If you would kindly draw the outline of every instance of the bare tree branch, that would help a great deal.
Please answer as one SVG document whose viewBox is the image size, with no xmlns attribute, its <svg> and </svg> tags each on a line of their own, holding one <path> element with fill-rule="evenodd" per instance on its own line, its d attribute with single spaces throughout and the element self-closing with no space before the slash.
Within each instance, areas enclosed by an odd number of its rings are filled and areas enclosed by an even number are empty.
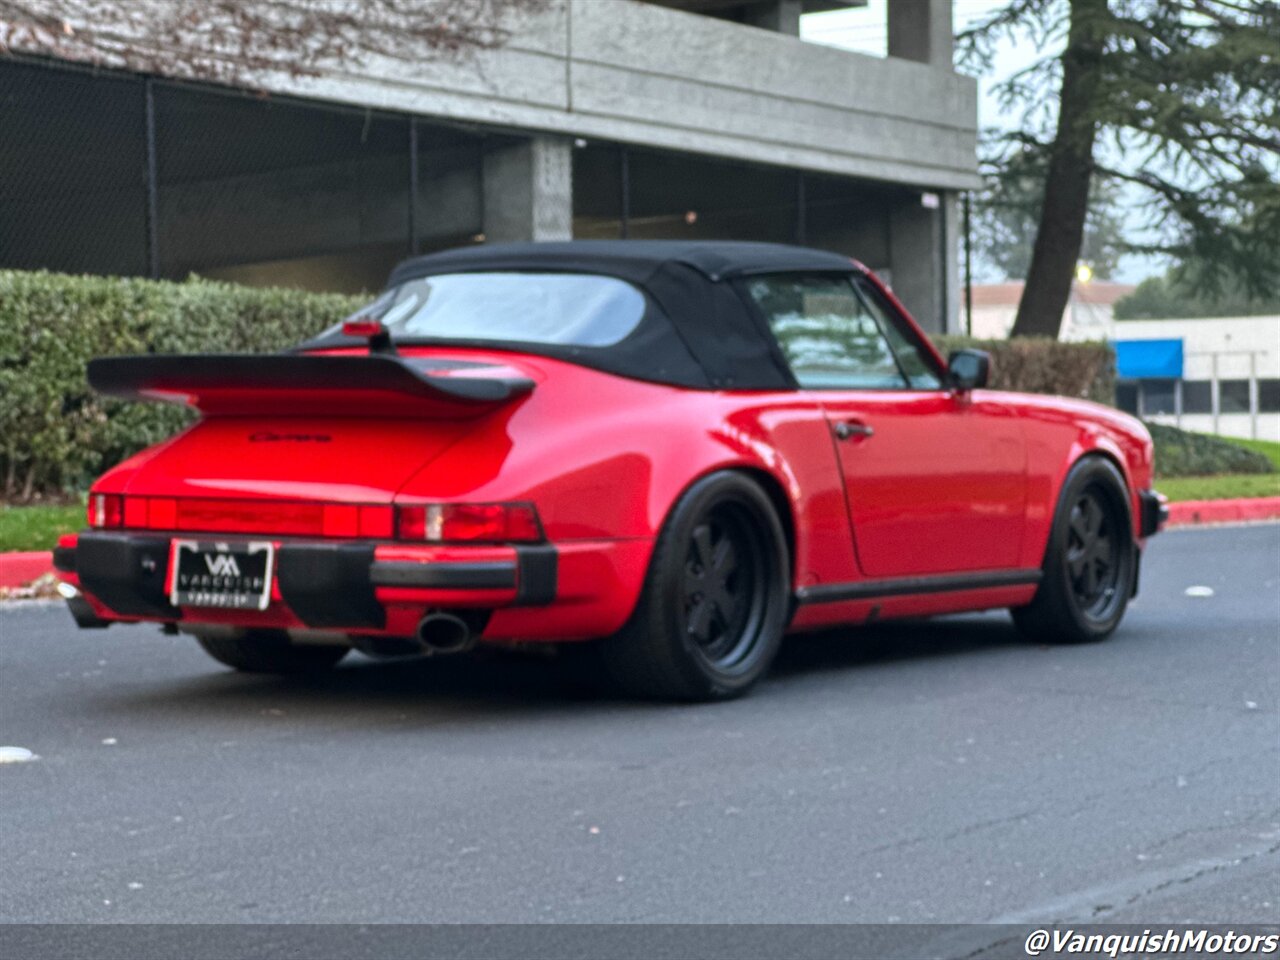
<svg viewBox="0 0 1280 960">
<path fill-rule="evenodd" d="M 506 44 L 518 17 L 546 9 L 553 0 L 239 0 L 169 0 L 160 4 L 131 0 L 0 0 L 0 53 L 26 53 L 179 78 L 250 86 L 265 72 L 283 72 L 293 77 L 310 76 L 360 63 L 372 57 L 386 57 L 409 63 L 462 55 Z"/>
</svg>

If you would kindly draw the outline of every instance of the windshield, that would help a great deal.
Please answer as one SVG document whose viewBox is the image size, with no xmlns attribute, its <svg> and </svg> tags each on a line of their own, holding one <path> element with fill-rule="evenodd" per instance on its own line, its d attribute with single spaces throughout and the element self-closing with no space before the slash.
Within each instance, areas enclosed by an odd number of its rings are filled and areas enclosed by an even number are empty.
<svg viewBox="0 0 1280 960">
<path fill-rule="evenodd" d="M 606 347 L 620 342 L 638 326 L 645 312 L 645 299 L 638 289 L 619 279 L 588 274 L 504 272 L 479 272 L 437 275 L 408 281 L 390 289 L 353 316 L 380 320 L 395 340 L 508 341 L 588 347 Z M 340 324 L 325 333 L 340 333 Z"/>
</svg>

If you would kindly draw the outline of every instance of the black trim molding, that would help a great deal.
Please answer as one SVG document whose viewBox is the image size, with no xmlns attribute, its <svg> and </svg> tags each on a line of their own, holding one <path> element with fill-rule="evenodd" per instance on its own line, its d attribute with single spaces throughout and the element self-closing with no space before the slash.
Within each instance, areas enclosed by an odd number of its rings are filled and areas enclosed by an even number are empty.
<svg viewBox="0 0 1280 960">
<path fill-rule="evenodd" d="M 1141 490 L 1138 495 L 1140 504 L 1140 536 L 1145 539 L 1160 531 L 1167 521 L 1169 513 L 1166 505 L 1161 502 L 1160 495 L 1154 490 Z"/>
<path fill-rule="evenodd" d="M 558 554 L 555 547 L 548 545 L 516 547 L 519 575 L 515 601 L 517 605 L 546 605 L 555 601 L 558 579 Z"/>
<path fill-rule="evenodd" d="M 507 589 L 516 587 L 516 563 L 508 561 L 482 562 L 441 562 L 385 561 L 372 564 L 369 579 L 376 586 L 454 589 Z"/>
<path fill-rule="evenodd" d="M 880 579 L 802 587 L 796 591 L 797 602 L 803 605 L 858 600 L 866 600 L 908 595 L 942 593 L 1038 584 L 1042 576 L 1040 569 L 1012 569 L 889 579 Z"/>
<path fill-rule="evenodd" d="M 74 573 L 76 570 L 75 549 L 70 547 L 54 546 L 52 553 L 52 559 L 55 570 Z"/>
<path fill-rule="evenodd" d="M 335 628 L 382 627 L 385 622 L 384 611 L 376 600 L 369 574 L 374 555 L 374 545 L 365 543 L 328 544 L 291 543 L 282 545 L 277 552 L 277 580 L 283 600 L 303 622 L 312 627 Z"/>
<path fill-rule="evenodd" d="M 168 603 L 167 574 L 170 543 L 168 537 L 124 535 L 95 531 L 85 531 L 79 535 L 74 556 L 75 568 L 82 588 L 119 615 L 168 619 L 178 619 L 179 611 Z"/>
</svg>

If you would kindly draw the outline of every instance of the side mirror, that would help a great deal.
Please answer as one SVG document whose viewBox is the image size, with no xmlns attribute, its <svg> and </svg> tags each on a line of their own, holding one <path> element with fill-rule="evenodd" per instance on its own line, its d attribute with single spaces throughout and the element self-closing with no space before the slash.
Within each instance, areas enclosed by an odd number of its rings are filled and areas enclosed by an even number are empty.
<svg viewBox="0 0 1280 960">
<path fill-rule="evenodd" d="M 951 385 L 959 391 L 967 391 L 985 387 L 988 382 L 990 370 L 990 356 L 987 352 L 973 349 L 963 349 L 951 352 L 948 359 L 948 369 Z"/>
</svg>

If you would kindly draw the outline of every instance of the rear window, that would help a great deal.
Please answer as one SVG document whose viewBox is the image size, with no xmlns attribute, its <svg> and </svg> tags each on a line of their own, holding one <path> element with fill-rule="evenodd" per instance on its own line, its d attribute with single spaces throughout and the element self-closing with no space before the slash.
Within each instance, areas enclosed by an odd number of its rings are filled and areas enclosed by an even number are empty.
<svg viewBox="0 0 1280 960">
<path fill-rule="evenodd" d="M 607 347 L 618 343 L 636 329 L 645 312 L 645 298 L 637 288 L 616 278 L 588 274 L 509 272 L 476 272 L 438 275 L 411 280 L 390 289 L 353 316 L 379 319 L 395 339 L 519 342 L 586 347 Z M 340 324 L 326 333 L 337 334 L 342 329 Z"/>
</svg>

